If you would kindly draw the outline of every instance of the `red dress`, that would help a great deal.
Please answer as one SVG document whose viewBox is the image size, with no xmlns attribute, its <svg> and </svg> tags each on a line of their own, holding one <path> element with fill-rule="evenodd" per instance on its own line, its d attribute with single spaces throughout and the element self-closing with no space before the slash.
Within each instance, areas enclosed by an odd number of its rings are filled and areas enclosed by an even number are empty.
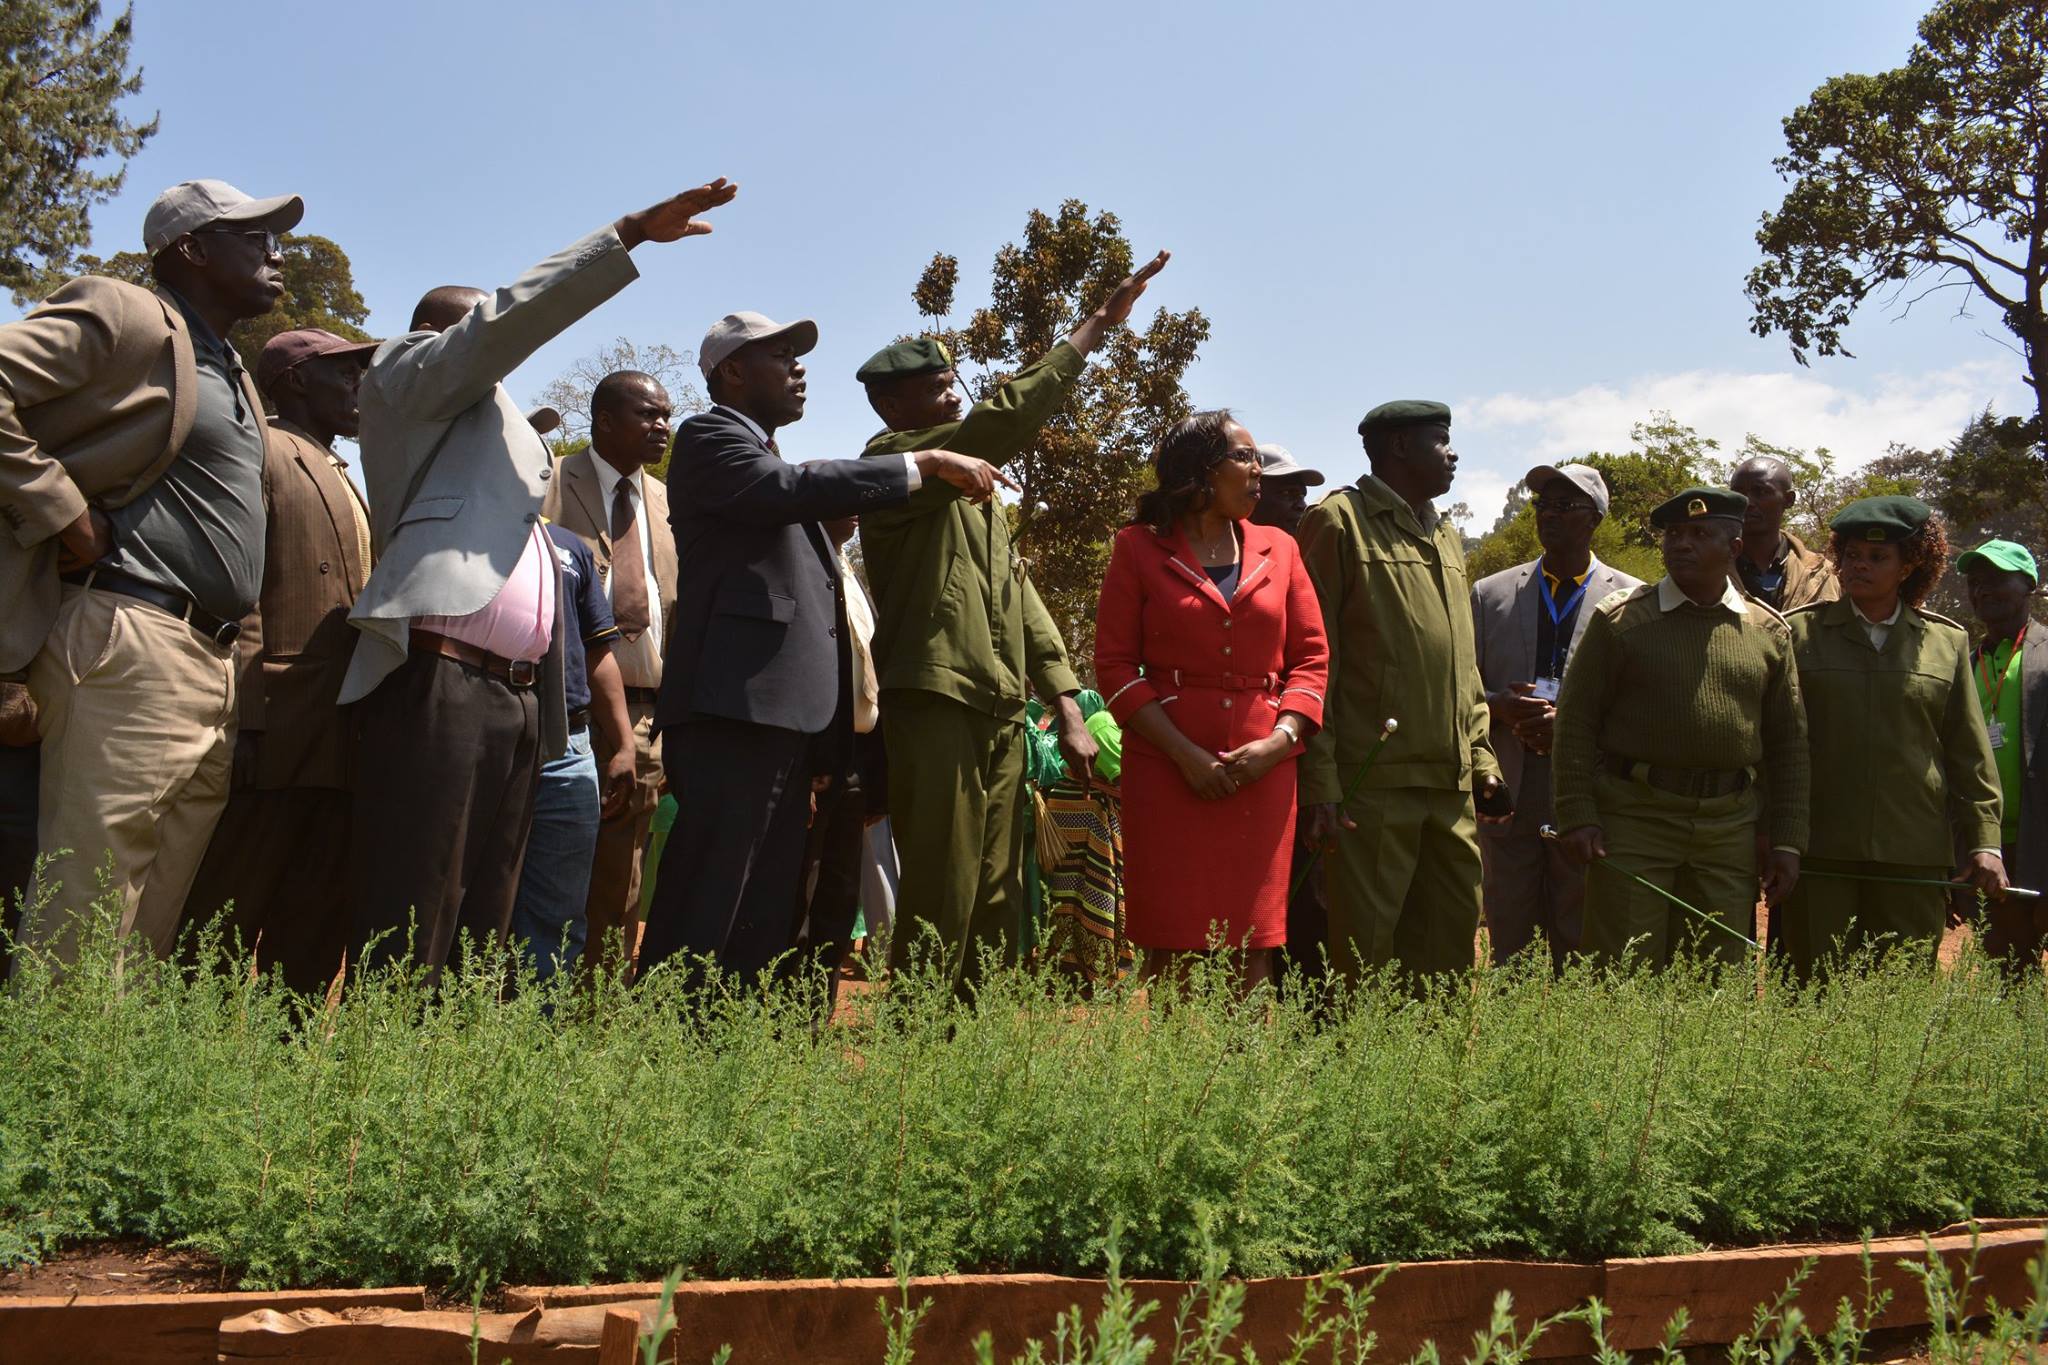
<svg viewBox="0 0 2048 1365">
<path fill-rule="evenodd" d="M 1287 893 L 1296 816 L 1296 759 L 1291 754 L 1259 781 L 1224 800 L 1205 800 L 1191 791 L 1174 762 L 1129 726 L 1133 713 L 1156 701 L 1181 732 L 1208 752 L 1223 752 L 1270 734 L 1282 709 L 1322 722 L 1328 663 L 1323 615 L 1294 540 L 1281 530 L 1239 522 L 1242 558 L 1236 592 L 1227 603 L 1178 529 L 1164 537 L 1142 525 L 1118 533 L 1100 593 L 1095 656 L 1097 683 L 1124 732 L 1122 780 L 1127 933 L 1132 943 L 1160 950 L 1206 949 L 1214 927 L 1231 946 L 1272 947 L 1285 942 Z"/>
</svg>

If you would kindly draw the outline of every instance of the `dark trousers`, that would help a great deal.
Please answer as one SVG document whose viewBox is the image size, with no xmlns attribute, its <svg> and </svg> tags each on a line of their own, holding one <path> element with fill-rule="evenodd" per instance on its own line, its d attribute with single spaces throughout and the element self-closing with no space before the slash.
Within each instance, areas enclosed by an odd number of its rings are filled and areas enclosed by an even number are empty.
<svg viewBox="0 0 2048 1365">
<path fill-rule="evenodd" d="M 1327 976 L 1328 913 L 1324 879 L 1319 870 L 1303 876 L 1304 867 L 1318 860 L 1315 851 L 1297 840 L 1292 851 L 1290 867 L 1290 886 L 1299 885 L 1287 904 L 1286 941 L 1277 956 L 1275 977 L 1283 981 L 1289 970 L 1297 973 L 1306 981 L 1319 981 Z"/>
<path fill-rule="evenodd" d="M 22 746 L 0 746 L 0 899 L 4 899 L 4 907 L 0 907 L 0 924 L 10 936 L 17 930 L 18 899 L 32 879 L 36 853 L 40 771 L 40 745 Z"/>
<path fill-rule="evenodd" d="M 376 934 L 387 934 L 369 960 L 374 964 L 403 958 L 409 919 L 418 921 L 411 958 L 432 970 L 445 964 L 461 930 L 480 940 L 503 940 L 512 915 L 541 766 L 538 697 L 534 689 L 517 689 L 457 661 L 416 650 L 358 705 L 357 785 L 352 823 L 354 938 L 358 951 Z"/>
<path fill-rule="evenodd" d="M 280 966 L 287 984 L 299 992 L 323 992 L 331 982 L 351 944 L 352 926 L 348 896 L 352 796 L 341 789 L 292 788 L 276 790 L 241 789 L 233 792 L 215 829 L 185 906 L 187 925 L 209 921 L 232 902 L 222 926 L 227 942 L 237 935 L 243 948 L 253 952 L 262 970 Z"/>
<path fill-rule="evenodd" d="M 821 969 L 833 973 L 851 945 L 854 926 L 859 913 L 868 802 L 857 777 L 836 781 L 818 797 L 818 811 L 806 838 L 804 883 L 800 885 L 795 920 L 801 927 L 797 936 L 803 948 L 793 969 Z"/>
<path fill-rule="evenodd" d="M 678 802 L 677 817 L 664 849 L 641 946 L 640 978 L 676 954 L 713 958 L 725 972 L 748 982 L 792 946 L 810 807 L 810 737 L 798 731 L 695 714 L 662 734 L 664 767 Z"/>
</svg>

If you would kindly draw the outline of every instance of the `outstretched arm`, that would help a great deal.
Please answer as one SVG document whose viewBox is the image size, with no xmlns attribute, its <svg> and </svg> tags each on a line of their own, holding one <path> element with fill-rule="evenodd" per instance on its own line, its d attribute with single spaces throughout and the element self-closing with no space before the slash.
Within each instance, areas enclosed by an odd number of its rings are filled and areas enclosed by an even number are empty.
<svg viewBox="0 0 2048 1365">
<path fill-rule="evenodd" d="M 1069 343 L 1085 357 L 1096 349 L 1110 329 L 1127 321 L 1133 308 L 1146 289 L 1151 279 L 1161 271 L 1170 259 L 1170 252 L 1160 251 L 1150 262 L 1120 283 L 1100 308 L 1081 323 L 1069 336 Z"/>
</svg>

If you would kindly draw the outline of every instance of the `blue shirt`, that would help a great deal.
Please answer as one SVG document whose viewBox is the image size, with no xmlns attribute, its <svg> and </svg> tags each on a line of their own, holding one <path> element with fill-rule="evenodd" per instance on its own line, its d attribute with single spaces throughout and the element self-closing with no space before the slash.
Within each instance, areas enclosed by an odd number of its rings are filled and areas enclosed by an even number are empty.
<svg viewBox="0 0 2048 1365">
<path fill-rule="evenodd" d="M 564 687 L 566 707 L 572 713 L 589 708 L 592 702 L 586 651 L 589 646 L 613 641 L 620 637 L 590 550 L 578 536 L 551 522 L 547 527 L 561 568 L 561 598 L 564 626 Z"/>
</svg>

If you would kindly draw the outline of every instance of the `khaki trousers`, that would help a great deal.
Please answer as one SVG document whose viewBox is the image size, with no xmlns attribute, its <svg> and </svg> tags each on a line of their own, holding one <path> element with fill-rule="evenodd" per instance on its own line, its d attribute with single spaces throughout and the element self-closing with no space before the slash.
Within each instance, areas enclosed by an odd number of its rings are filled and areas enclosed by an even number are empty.
<svg viewBox="0 0 2048 1365">
<path fill-rule="evenodd" d="M 1335 852 L 1326 855 L 1330 963 L 1347 981 L 1356 982 L 1363 972 L 1397 964 L 1408 978 L 1470 970 L 1474 962 L 1474 942 L 1481 909 L 1481 861 L 1471 795 L 1462 789 L 1388 788 L 1360 790 L 1344 808 L 1358 828 L 1337 833 Z"/>
<path fill-rule="evenodd" d="M 160 957 L 169 954 L 194 876 L 228 797 L 237 701 L 232 649 L 215 645 L 168 612 L 119 594 L 67 585 L 51 635 L 30 666 L 29 685 L 38 707 L 42 739 L 37 842 L 50 860 L 45 878 L 56 890 L 34 924 L 24 924 L 24 941 L 53 951 L 60 962 L 75 961 L 77 920 L 99 896 L 101 867 L 111 857 L 110 899 L 123 936 L 140 932 Z"/>
<path fill-rule="evenodd" d="M 1658 968 L 1666 967 L 1679 949 L 1729 962 L 1741 961 L 1746 951 L 1739 939 L 1705 924 L 1621 873 L 1634 873 L 1747 937 L 1755 936 L 1755 907 L 1759 897 L 1755 836 L 1759 800 L 1754 787 L 1723 796 L 1695 800 L 1669 793 L 1639 780 L 1602 773 L 1595 776 L 1595 801 L 1609 858 L 1588 870 L 1583 915 L 1582 949 L 1597 962 L 1613 965 L 1629 955 Z"/>
<path fill-rule="evenodd" d="M 1807 876 L 1818 871 L 1944 881 L 1953 874 L 1949 867 L 1869 863 L 1850 860 L 1810 858 L 1802 862 L 1802 874 L 1791 896 L 1782 904 L 1782 942 L 1801 980 L 1811 978 L 1837 956 L 1846 957 L 1869 948 L 1915 952 L 1933 967 L 1946 923 L 1950 893 L 1938 888 Z"/>
<path fill-rule="evenodd" d="M 629 977 L 637 954 L 641 929 L 640 908 L 644 857 L 663 778 L 660 740 L 651 727 L 655 701 L 651 694 L 644 699 L 628 697 L 636 749 L 636 785 L 627 807 L 616 817 L 600 823 L 586 904 L 587 940 L 581 961 L 584 972 L 624 970 Z"/>
</svg>

